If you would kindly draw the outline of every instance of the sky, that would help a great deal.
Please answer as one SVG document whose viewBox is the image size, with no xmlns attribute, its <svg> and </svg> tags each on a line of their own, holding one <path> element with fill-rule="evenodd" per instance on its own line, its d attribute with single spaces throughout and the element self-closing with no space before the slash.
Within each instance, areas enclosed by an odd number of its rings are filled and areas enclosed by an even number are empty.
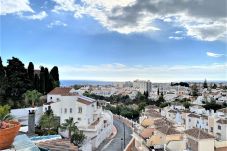
<svg viewBox="0 0 227 151">
<path fill-rule="evenodd" d="M 140 0 L 37 0 L 0 0 L 1 3 L 0 8 L 1 25 L 0 32 L 0 53 L 4 64 L 7 65 L 7 59 L 14 57 L 18 58 L 27 65 L 30 61 L 34 63 L 37 70 L 41 64 L 50 68 L 56 65 L 59 69 L 61 80 L 90 80 L 113 81 L 126 81 L 138 79 L 156 82 L 186 81 L 201 80 L 227 80 L 227 44 L 226 40 L 227 36 L 227 0 L 221 0 Z"/>
</svg>

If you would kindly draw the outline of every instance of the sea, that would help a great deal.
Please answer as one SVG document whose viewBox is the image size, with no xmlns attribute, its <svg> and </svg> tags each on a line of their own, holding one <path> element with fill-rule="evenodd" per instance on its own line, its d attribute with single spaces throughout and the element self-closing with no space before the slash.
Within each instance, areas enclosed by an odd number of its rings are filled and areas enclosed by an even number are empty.
<svg viewBox="0 0 227 151">
<path fill-rule="evenodd" d="M 98 85 L 112 85 L 113 82 L 105 81 L 88 80 L 60 80 L 60 85 L 63 87 L 71 86 L 76 85 L 95 85 L 93 86 Z"/>
</svg>

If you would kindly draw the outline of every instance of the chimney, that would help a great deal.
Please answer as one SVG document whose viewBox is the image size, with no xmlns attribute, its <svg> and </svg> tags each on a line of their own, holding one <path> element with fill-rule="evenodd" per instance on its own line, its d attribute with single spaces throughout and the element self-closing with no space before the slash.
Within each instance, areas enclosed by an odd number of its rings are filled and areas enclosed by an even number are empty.
<svg viewBox="0 0 227 151">
<path fill-rule="evenodd" d="M 28 122 L 28 134 L 30 135 L 34 135 L 35 133 L 35 111 L 36 110 L 32 109 L 30 111 L 29 109 Z"/>
</svg>

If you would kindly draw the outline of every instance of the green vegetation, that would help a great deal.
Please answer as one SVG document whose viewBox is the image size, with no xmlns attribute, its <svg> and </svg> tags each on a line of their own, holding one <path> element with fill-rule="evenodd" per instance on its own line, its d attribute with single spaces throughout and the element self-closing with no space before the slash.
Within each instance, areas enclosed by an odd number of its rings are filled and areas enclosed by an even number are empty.
<svg viewBox="0 0 227 151">
<path fill-rule="evenodd" d="M 198 95 L 198 88 L 195 82 L 191 88 L 192 90 L 192 96 L 197 97 Z"/>
<path fill-rule="evenodd" d="M 26 100 L 31 101 L 30 105 L 31 103 L 33 108 L 34 106 L 35 108 L 35 105 L 36 101 L 38 104 L 40 100 L 40 96 L 41 98 L 42 94 L 36 90 L 27 90 L 25 94 L 24 92 L 24 96 Z"/>
<path fill-rule="evenodd" d="M 60 127 L 60 129 L 64 130 L 68 130 L 69 140 L 70 138 L 71 143 L 72 143 L 78 146 L 82 146 L 81 145 L 85 139 L 86 138 L 82 131 L 79 131 L 79 130 L 76 125 L 76 122 L 73 121 L 73 118 L 68 118 L 70 119 L 66 119 L 65 122 L 66 123 L 63 123 Z"/>
<path fill-rule="evenodd" d="M 215 111 L 224 107 L 224 106 L 221 105 L 216 103 L 215 100 L 211 100 L 209 103 L 208 101 L 204 103 L 206 104 L 202 106 L 207 110 L 214 110 Z"/>
<path fill-rule="evenodd" d="M 39 126 L 41 126 L 36 129 L 36 133 L 40 135 L 45 135 L 56 134 L 58 133 L 57 128 L 59 127 L 59 123 L 57 119 L 54 115 L 52 110 L 47 110 L 41 117 L 39 122 Z"/>
<path fill-rule="evenodd" d="M 203 88 L 208 88 L 207 80 L 205 79 L 204 83 L 203 84 Z"/>
<path fill-rule="evenodd" d="M 68 130 L 69 136 L 69 137 L 71 140 L 72 132 L 77 131 L 78 131 L 78 129 L 76 125 L 76 122 L 73 121 L 73 118 L 68 118 L 70 119 L 66 119 L 65 122 L 66 123 L 63 123 L 60 127 L 60 129 L 64 130 Z"/>
<path fill-rule="evenodd" d="M 175 83 L 171 82 L 171 86 L 176 86 L 181 85 L 179 86 L 189 87 L 189 84 L 186 82 Z"/>
<path fill-rule="evenodd" d="M 10 115 L 10 106 L 8 105 L 3 105 L 5 106 L 0 106 L 0 123 L 1 121 L 10 120 L 14 118 Z"/>
<path fill-rule="evenodd" d="M 4 67 L 2 63 L 1 56 L 0 58 L 0 105 L 8 104 L 13 108 L 17 108 L 31 106 L 31 104 L 27 105 L 25 101 L 24 99 L 23 101 L 23 94 L 28 90 L 36 90 L 41 93 L 44 94 L 48 93 L 48 92 L 54 88 L 54 87 L 59 86 L 59 80 L 58 69 L 55 65 L 49 73 L 48 69 L 41 66 L 40 71 L 36 71 L 34 70 L 34 66 L 32 62 L 30 62 L 27 69 L 25 67 L 23 63 L 17 58 L 13 57 L 7 61 L 8 64 Z"/>
</svg>

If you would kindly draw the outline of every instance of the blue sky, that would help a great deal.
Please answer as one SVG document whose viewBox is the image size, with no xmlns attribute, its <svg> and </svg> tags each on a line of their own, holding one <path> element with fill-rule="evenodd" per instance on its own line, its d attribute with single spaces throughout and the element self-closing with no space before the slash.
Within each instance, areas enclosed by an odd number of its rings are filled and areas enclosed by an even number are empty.
<svg viewBox="0 0 227 151">
<path fill-rule="evenodd" d="M 79 1 L 69 0 L 54 0 L 46 1 L 42 0 L 38 1 L 32 0 L 1 0 L 1 41 L 0 50 L 1 56 L 5 65 L 7 60 L 13 56 L 20 58 L 26 65 L 31 61 L 35 64 L 37 69 L 41 64 L 50 68 L 55 65 L 59 67 L 61 79 L 123 81 L 127 80 L 140 79 L 150 80 L 156 82 L 163 82 L 187 80 L 202 80 L 206 78 L 209 80 L 226 80 L 227 59 L 226 36 L 226 23 L 227 19 L 226 14 L 226 2 L 221 0 L 214 4 L 212 0 L 204 1 L 205 0 L 186 2 L 185 3 L 177 0 L 173 0 L 171 5 L 165 1 L 159 0 L 155 3 L 142 0 L 141 1 L 131 0 L 108 1 L 104 0 L 83 0 Z M 202 6 L 201 10 L 194 7 L 200 4 Z"/>
</svg>

